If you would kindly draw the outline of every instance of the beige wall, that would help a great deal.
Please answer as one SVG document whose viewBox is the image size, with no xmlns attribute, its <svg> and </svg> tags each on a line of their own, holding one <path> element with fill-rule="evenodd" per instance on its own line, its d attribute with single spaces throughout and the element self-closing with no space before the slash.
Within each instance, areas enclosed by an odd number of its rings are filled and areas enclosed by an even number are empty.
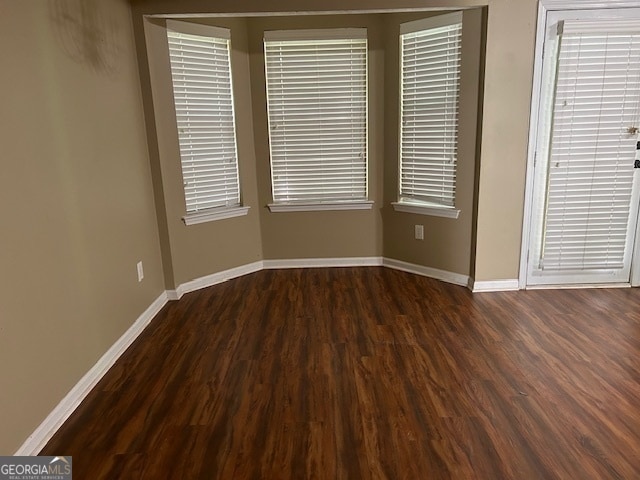
<svg viewBox="0 0 640 480">
<path fill-rule="evenodd" d="M 162 271 L 137 68 L 129 7 L 124 0 L 93 2 L 83 9 L 85 16 L 76 11 L 54 11 L 53 6 L 75 4 L 74 2 L 0 0 L 0 48 L 2 105 L 0 109 L 0 136 L 2 171 L 0 175 L 0 369 L 0 454 L 13 454 L 56 405 L 163 290 Z M 143 260 L 146 274 L 143 283 L 137 283 L 136 261 Z M 99 46 L 93 41 L 96 28 L 105 34 Z"/>
<path fill-rule="evenodd" d="M 388 255 L 445 268 L 464 273 L 464 259 L 469 248 L 477 281 L 517 278 L 520 246 L 535 24 L 536 0 L 396 0 L 392 8 L 455 8 L 487 5 L 486 69 L 477 188 L 476 250 L 464 229 L 465 241 L 437 257 L 425 251 L 443 245 L 448 220 L 431 219 L 423 248 L 411 239 L 414 216 L 386 213 L 384 247 L 379 209 L 393 199 L 392 178 L 382 187 L 384 163 L 393 169 L 398 157 L 387 127 L 376 115 L 370 127 L 371 191 L 377 206 L 370 212 L 325 212 L 305 214 L 271 214 L 263 207 L 270 200 L 263 93 L 249 74 L 260 68 L 254 27 L 263 28 L 261 22 L 288 22 L 292 20 L 229 19 L 234 47 L 234 78 L 238 119 L 241 183 L 245 205 L 252 206 L 248 216 L 188 227 L 179 220 L 184 212 L 175 129 L 164 39 L 157 22 L 147 22 L 150 46 L 149 67 L 165 73 L 148 75 L 142 13 L 282 12 L 302 9 L 298 1 L 220 0 L 132 0 L 140 69 L 138 73 L 129 8 L 124 0 L 86 1 L 82 14 L 54 10 L 74 2 L 23 2 L 0 0 L 0 58 L 3 66 L 0 87 L 5 94 L 0 115 L 0 144 L 3 148 L 0 205 L 4 225 L 0 239 L 0 454 L 11 454 L 98 359 L 164 289 L 198 277 L 264 258 Z M 390 8 L 388 0 L 308 0 L 304 8 L 313 12 Z M 372 111 L 397 116 L 396 106 L 384 101 L 384 83 L 394 80 L 380 76 L 371 79 Z M 372 37 L 371 67 L 378 73 L 384 68 L 384 34 Z M 139 259 L 145 263 L 145 280 L 138 284 L 134 266 Z M 96 45 L 92 31 L 107 34 Z M 147 146 L 142 114 L 147 115 Z M 146 97 L 141 98 L 138 74 Z M 310 21 L 299 15 L 296 21 Z"/>
<path fill-rule="evenodd" d="M 537 0 L 459 0 L 455 2 L 440 0 L 399 0 L 394 2 L 392 8 L 435 8 L 446 9 L 487 6 L 486 54 L 481 144 L 478 168 L 476 235 L 475 251 L 472 245 L 468 256 L 466 242 L 457 243 L 454 252 L 437 258 L 438 265 L 452 264 L 460 271 L 470 270 L 477 280 L 515 279 L 518 275 L 523 209 L 529 110 L 533 65 L 534 37 Z M 133 0 L 134 23 L 141 22 L 141 14 L 174 13 L 226 13 L 308 11 L 316 12 L 367 9 L 387 9 L 391 7 L 387 0 L 310 0 L 302 7 L 295 0 L 275 0 L 267 3 L 257 0 L 220 0 L 214 3 L 204 0 L 188 0 L 177 2 L 170 0 Z M 399 235 L 400 239 L 386 237 L 384 246 L 392 251 L 401 250 L 406 259 L 431 259 L 425 253 L 430 247 L 444 242 L 435 232 L 447 228 L 446 219 L 431 219 L 424 248 L 411 241 L 411 226 L 416 223 L 407 213 L 404 221 L 398 219 L 398 232 L 393 231 L 396 227 L 393 218 L 385 228 L 385 235 Z M 272 230 L 293 226 L 297 220 L 288 221 L 274 215 L 275 223 Z M 295 231 L 313 227 L 314 220 L 307 216 Z M 282 253 L 276 244 L 273 252 L 266 245 L 265 256 L 278 255 Z M 264 168 L 263 155 L 258 155 L 258 175 Z M 311 240 L 301 233 L 296 244 Z M 271 225 L 263 229 L 266 238 L 270 236 Z M 469 255 L 474 262 L 469 269 L 465 264 Z M 266 196 L 261 188 L 261 204 Z M 458 258 L 458 248 L 466 253 Z M 302 253 L 301 247 L 292 256 Z M 259 134 L 256 121 L 256 139 Z M 386 152 L 394 149 L 387 145 Z M 318 222 L 326 219 L 320 216 Z"/>
<path fill-rule="evenodd" d="M 382 234 L 380 218 L 383 138 L 383 59 L 379 20 L 374 16 L 360 16 L 347 19 L 338 17 L 300 17 L 257 19 L 225 18 L 189 20 L 229 28 L 232 36 L 232 60 L 241 182 L 244 203 L 251 207 L 249 216 L 185 227 L 179 219 L 185 212 L 174 114 L 171 96 L 171 84 L 164 21 L 156 19 L 145 21 L 146 51 L 141 49 L 141 68 L 148 64 L 150 69 L 142 75 L 148 82 L 151 101 L 147 101 L 147 118 L 156 119 L 149 140 L 158 144 L 157 156 L 152 150 L 152 162 L 157 162 L 156 186 L 162 197 L 157 203 L 164 205 L 167 228 L 168 247 L 165 251 L 165 264 L 170 262 L 173 275 L 167 286 L 171 288 L 189 280 L 262 259 L 382 256 Z M 377 201 L 373 210 L 362 211 L 284 213 L 271 213 L 266 207 L 271 201 L 271 192 L 262 39 L 264 29 L 316 28 L 325 27 L 370 26 L 375 33 L 369 40 L 372 47 L 370 58 L 370 119 L 370 198 Z"/>
<path fill-rule="evenodd" d="M 263 207 L 270 200 L 265 149 L 264 101 L 249 74 L 260 68 L 253 29 L 249 34 L 245 26 L 268 20 L 231 19 L 233 52 L 234 82 L 238 111 L 241 184 L 245 203 L 252 207 L 248 216 L 185 228 L 180 219 L 184 211 L 166 55 L 156 23 L 147 22 L 151 46 L 150 69 L 162 69 L 163 75 L 148 75 L 142 13 L 256 12 L 302 10 L 298 1 L 220 0 L 133 0 L 133 17 L 141 69 L 138 73 L 129 10 L 125 0 L 86 1 L 82 16 L 77 12 L 58 12 L 52 7 L 70 5 L 74 2 L 23 2 L 0 0 L 0 56 L 4 74 L 0 76 L 0 87 L 5 94 L 0 115 L 0 144 L 4 150 L 0 183 L 0 208 L 4 224 L 0 241 L 0 454 L 11 454 L 98 359 L 164 289 L 188 280 L 263 258 L 384 255 L 380 214 L 383 164 L 394 165 L 397 159 L 387 127 L 376 116 L 370 127 L 371 189 L 376 205 L 371 212 L 326 212 L 306 214 L 271 214 Z M 457 0 L 396 0 L 394 8 L 463 7 L 487 5 L 486 69 L 479 171 L 475 250 L 470 251 L 477 281 L 516 278 L 518 272 L 534 38 L 536 0 Z M 439 267 L 441 259 L 413 249 L 411 215 L 396 224 L 386 216 L 384 249 Z M 313 12 L 389 8 L 388 0 L 308 0 L 304 8 Z M 383 92 L 385 78 L 376 76 L 371 83 L 372 110 L 390 114 Z M 372 37 L 374 72 L 383 69 L 384 36 Z M 134 266 L 139 259 L 145 263 L 145 280 L 138 284 Z M 436 220 L 426 233 L 446 228 Z M 96 45 L 94 31 L 106 34 Z M 458 257 L 454 252 L 444 259 L 455 263 Z M 147 115 L 147 146 L 142 114 Z M 387 186 L 385 205 L 394 194 Z M 140 99 L 139 73 L 145 97 Z"/>
<path fill-rule="evenodd" d="M 477 8 L 463 11 L 461 86 L 459 105 L 459 133 L 456 187 L 456 206 L 460 211 L 459 217 L 455 219 L 413 214 L 394 211 L 390 204 L 398 199 L 399 167 L 399 97 L 396 93 L 399 89 L 399 25 L 422 17 L 426 14 L 392 14 L 386 21 L 386 86 L 387 90 L 385 114 L 386 126 L 385 158 L 384 227 L 384 256 L 416 264 L 464 275 L 471 274 L 471 257 L 473 245 L 474 209 L 474 188 L 480 76 L 482 25 L 482 10 Z M 424 240 L 415 240 L 414 235 L 414 225 L 424 225 Z"/>
<path fill-rule="evenodd" d="M 393 212 L 388 205 L 397 199 L 398 132 L 397 128 L 398 98 L 398 35 L 400 22 L 430 15 L 426 13 L 410 15 L 352 15 L 267 17 L 243 19 L 201 19 L 196 21 L 231 28 L 233 49 L 239 68 L 235 69 L 236 98 L 246 95 L 245 80 L 250 78 L 252 109 L 237 108 L 238 136 L 246 139 L 247 150 L 240 158 L 241 169 L 255 169 L 254 176 L 242 187 L 246 199 L 253 199 L 257 193 L 256 211 L 260 217 L 259 232 L 253 236 L 239 230 L 226 228 L 221 234 L 218 225 L 210 224 L 209 233 L 202 228 L 185 227 L 175 220 L 184 212 L 175 134 L 175 125 L 170 96 L 170 80 L 163 20 L 147 21 L 146 27 L 154 105 L 155 122 L 160 155 L 164 194 L 160 202 L 178 211 L 167 216 L 171 246 L 169 259 L 175 271 L 186 270 L 189 274 L 177 276 L 175 284 L 254 260 L 245 250 L 247 238 L 261 239 L 262 256 L 267 259 L 385 256 L 463 274 L 469 274 L 472 242 L 472 225 L 475 149 L 477 122 L 479 52 L 481 21 L 479 8 L 465 12 L 463 81 L 461 99 L 461 138 L 458 183 L 458 205 L 463 212 L 458 220 L 419 216 Z M 361 211 L 273 213 L 265 206 L 272 202 L 270 178 L 268 128 L 265 93 L 263 35 L 265 30 L 280 30 L 348 27 L 368 28 L 369 46 L 369 198 L 375 202 L 372 210 Z M 230 250 L 225 250 L 224 260 L 236 259 L 225 264 L 203 261 L 203 256 L 211 256 L 211 238 L 231 240 Z M 426 225 L 426 239 L 422 243 L 413 239 L 413 225 L 417 223 Z M 244 71 L 245 37 L 248 33 L 251 72 Z M 187 231 L 190 241 L 186 246 L 177 246 Z M 381 210 L 385 211 L 384 246 Z M 251 140 L 255 153 L 255 159 L 248 153 Z M 254 139 L 246 138 L 246 133 L 253 131 Z M 250 189 L 257 178 L 257 192 Z M 186 268 L 185 261 L 190 259 L 193 263 Z"/>
<path fill-rule="evenodd" d="M 518 279 L 525 190 L 525 181 L 528 133 L 533 70 L 537 0 L 512 1 L 506 0 L 489 1 L 487 31 L 483 114 L 479 182 L 475 275 L 476 281 Z"/>
<path fill-rule="evenodd" d="M 259 216 L 261 207 L 257 198 L 256 173 L 246 20 L 239 19 L 221 19 L 211 24 L 230 29 L 232 50 L 231 55 L 236 121 L 241 194 L 243 204 L 250 207 L 249 215 L 188 226 L 183 223 L 182 218 L 186 212 L 180 163 L 179 150 L 165 25 L 164 21 L 147 21 L 144 26 L 146 37 L 146 53 L 143 43 L 139 43 L 141 71 L 148 68 L 142 75 L 146 103 L 147 127 L 150 132 L 150 144 L 157 140 L 157 150 L 151 150 L 151 161 L 154 168 L 156 191 L 164 208 L 161 221 L 166 222 L 166 229 L 161 231 L 165 246 L 164 255 L 165 263 L 171 263 L 171 276 L 166 276 L 167 288 L 172 289 L 185 282 L 224 270 L 254 262 L 262 259 L 262 248 Z"/>
<path fill-rule="evenodd" d="M 357 257 L 382 256 L 382 224 L 379 210 L 382 205 L 382 175 L 384 136 L 384 48 L 382 40 L 380 18 L 373 15 L 351 15 L 347 16 L 303 16 L 254 18 L 249 20 L 252 91 L 254 110 L 254 126 L 263 249 L 265 259 Z M 372 210 L 272 213 L 265 206 L 272 202 L 270 175 L 270 160 L 265 88 L 263 34 L 265 30 L 279 30 L 352 27 L 368 28 L 369 132 L 369 199 L 375 202 Z"/>
</svg>

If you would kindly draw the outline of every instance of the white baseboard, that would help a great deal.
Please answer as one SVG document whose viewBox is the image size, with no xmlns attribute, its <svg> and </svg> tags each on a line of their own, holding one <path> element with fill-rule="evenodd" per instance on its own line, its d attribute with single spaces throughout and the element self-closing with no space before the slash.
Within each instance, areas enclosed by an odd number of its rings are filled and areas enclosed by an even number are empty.
<svg viewBox="0 0 640 480">
<path fill-rule="evenodd" d="M 378 266 L 382 265 L 383 261 L 382 257 L 342 257 L 340 258 L 319 258 L 297 259 L 267 260 L 255 262 L 230 269 L 195 279 L 181 284 L 174 290 L 169 290 L 166 292 L 169 300 L 179 300 L 184 294 L 225 282 L 229 280 L 265 269 L 309 268 L 328 267 Z"/>
<path fill-rule="evenodd" d="M 476 293 L 487 292 L 510 291 L 519 290 L 519 283 L 518 279 L 505 279 L 503 280 L 481 281 L 473 281 L 471 285 L 472 292 Z"/>
<path fill-rule="evenodd" d="M 383 266 L 383 257 L 341 257 L 339 258 L 317 258 L 295 259 L 263 260 L 263 268 L 267 269 L 310 268 L 339 267 L 374 266 Z"/>
<path fill-rule="evenodd" d="M 138 318 L 128 330 L 123 334 L 69 392 L 28 438 L 16 452 L 15 456 L 32 456 L 37 455 L 80 404 L 93 388 L 126 350 L 142 332 L 167 302 L 169 297 L 163 292 Z"/>
<path fill-rule="evenodd" d="M 170 300 L 179 300 L 185 294 L 194 291 L 212 286 L 245 275 L 259 271 L 264 268 L 262 260 L 233 268 L 209 275 L 192 280 L 179 285 L 175 290 L 169 290 L 167 293 Z"/>
<path fill-rule="evenodd" d="M 420 275 L 458 285 L 469 287 L 472 282 L 469 276 L 424 266 L 384 257 L 338 257 L 336 258 L 271 259 L 256 262 L 203 277 L 182 284 L 175 290 L 171 290 L 167 292 L 169 300 L 176 300 L 186 293 L 211 286 L 244 275 L 265 269 L 321 268 L 337 267 L 382 266 Z"/>
<path fill-rule="evenodd" d="M 175 301 L 180 299 L 180 297 L 178 295 L 177 290 L 167 290 L 166 292 L 168 300 L 171 301 Z"/>
<path fill-rule="evenodd" d="M 470 280 L 469 276 L 447 271 L 410 263 L 390 258 L 383 258 L 383 265 L 386 267 L 432 278 L 457 285 L 468 287 Z"/>
</svg>

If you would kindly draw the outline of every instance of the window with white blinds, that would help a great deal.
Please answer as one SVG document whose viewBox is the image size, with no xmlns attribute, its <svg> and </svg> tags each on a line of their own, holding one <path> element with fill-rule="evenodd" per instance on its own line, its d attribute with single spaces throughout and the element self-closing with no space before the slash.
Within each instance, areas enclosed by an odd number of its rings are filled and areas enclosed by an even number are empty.
<svg viewBox="0 0 640 480">
<path fill-rule="evenodd" d="M 277 204 L 304 204 L 367 201 L 367 46 L 366 29 L 339 29 L 330 30 L 270 31 L 264 33 L 264 40 L 273 202 Z"/>
<path fill-rule="evenodd" d="M 402 24 L 400 32 L 400 60 L 401 64 L 400 93 L 401 120 L 400 129 L 400 178 L 399 192 L 400 202 L 415 203 L 433 206 L 453 208 L 455 204 L 458 128 L 458 111 L 460 80 L 462 13 L 458 12 Z"/>
<path fill-rule="evenodd" d="M 545 271 L 621 270 L 630 261 L 630 212 L 637 199 L 631 200 L 634 193 L 634 159 L 640 124 L 640 21 L 618 20 L 612 23 L 599 20 L 567 21 L 562 25 L 558 58 L 546 195 L 546 208 L 539 269 Z"/>
<path fill-rule="evenodd" d="M 167 32 L 183 181 L 187 215 L 185 222 L 190 215 L 221 207 L 240 206 L 240 196 L 230 58 L 230 33 L 227 29 L 167 20 Z"/>
</svg>

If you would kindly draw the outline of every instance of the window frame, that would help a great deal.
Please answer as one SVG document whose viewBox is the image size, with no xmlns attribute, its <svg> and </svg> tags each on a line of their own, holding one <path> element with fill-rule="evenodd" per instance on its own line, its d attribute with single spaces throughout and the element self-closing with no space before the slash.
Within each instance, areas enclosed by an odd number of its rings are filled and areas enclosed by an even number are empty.
<svg viewBox="0 0 640 480">
<path fill-rule="evenodd" d="M 185 21 L 168 19 L 166 23 L 168 52 L 169 52 L 169 71 L 171 86 L 171 97 L 176 117 L 176 131 L 178 138 L 180 166 L 185 213 L 182 219 L 186 226 L 240 216 L 247 215 L 250 206 L 243 206 L 242 200 L 236 118 L 232 60 L 231 35 L 230 29 L 207 25 L 197 24 Z M 217 40 L 224 40 L 227 44 L 229 76 L 229 95 L 231 120 L 233 127 L 233 154 L 235 171 L 228 178 L 234 177 L 235 183 L 234 188 L 237 192 L 237 197 L 225 197 L 225 204 L 189 210 L 189 197 L 185 188 L 186 184 L 185 175 L 185 165 L 186 161 L 182 153 L 182 149 L 189 148 L 189 144 L 183 144 L 180 137 L 180 129 L 176 101 L 174 67 L 171 58 L 171 52 L 169 32 L 213 38 Z"/>
<path fill-rule="evenodd" d="M 414 198 L 408 195 L 403 195 L 403 188 L 402 184 L 403 172 L 403 124 L 404 120 L 403 111 L 404 76 L 403 35 L 459 24 L 461 32 L 459 44 L 460 52 L 458 57 L 461 71 L 462 59 L 462 52 L 463 11 L 455 12 L 404 23 L 400 25 L 400 31 L 398 36 L 399 44 L 399 100 L 398 108 L 399 112 L 398 131 L 398 179 L 397 190 L 398 200 L 391 203 L 395 211 L 456 219 L 460 216 L 460 211 L 456 206 L 456 189 L 458 164 L 457 159 L 457 151 L 460 117 L 459 113 L 460 79 L 458 79 L 457 90 L 457 107 L 455 119 L 456 124 L 455 155 L 453 198 L 452 206 L 434 201 L 430 201 Z"/>
<path fill-rule="evenodd" d="M 271 212 L 293 212 L 308 211 L 367 210 L 372 208 L 374 202 L 369 199 L 369 154 L 368 150 L 369 138 L 369 98 L 368 77 L 369 73 L 368 60 L 368 37 L 366 28 L 338 28 L 336 29 L 314 29 L 265 31 L 263 38 L 263 59 L 265 63 L 265 86 L 267 102 L 267 117 L 269 141 L 270 169 L 272 202 L 267 205 Z M 344 40 L 362 39 L 366 41 L 364 64 L 364 130 L 362 139 L 364 148 L 364 196 L 351 199 L 322 199 L 277 200 L 273 152 L 272 121 L 277 114 L 272 114 L 270 108 L 270 78 L 268 70 L 269 59 L 267 50 L 269 42 L 287 42 Z"/>
</svg>

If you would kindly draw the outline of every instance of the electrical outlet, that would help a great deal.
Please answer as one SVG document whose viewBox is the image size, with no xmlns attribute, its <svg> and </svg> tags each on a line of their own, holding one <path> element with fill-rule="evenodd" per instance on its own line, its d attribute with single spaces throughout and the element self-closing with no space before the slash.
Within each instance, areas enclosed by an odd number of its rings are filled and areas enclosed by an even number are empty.
<svg viewBox="0 0 640 480">
<path fill-rule="evenodd" d="M 140 282 L 143 280 L 144 276 L 143 265 L 142 261 L 139 261 L 137 264 L 137 270 L 138 278 L 138 282 Z"/>
<path fill-rule="evenodd" d="M 422 225 L 415 225 L 415 239 L 419 240 L 423 240 L 424 238 L 424 226 Z"/>
</svg>

